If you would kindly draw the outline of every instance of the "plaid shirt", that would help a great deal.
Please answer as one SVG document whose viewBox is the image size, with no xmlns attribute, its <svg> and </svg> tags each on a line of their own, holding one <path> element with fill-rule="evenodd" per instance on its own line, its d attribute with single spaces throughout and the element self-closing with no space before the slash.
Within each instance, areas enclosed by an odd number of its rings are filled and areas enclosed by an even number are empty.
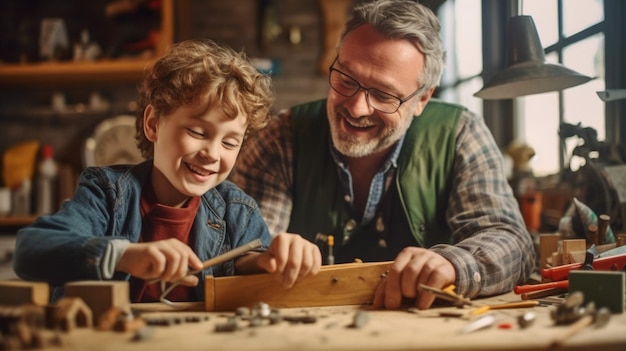
<svg viewBox="0 0 626 351">
<path fill-rule="evenodd" d="M 463 112 L 456 130 L 456 152 L 453 171 L 454 176 L 446 213 L 446 220 L 452 232 L 453 245 L 439 244 L 430 248 L 450 261 L 456 269 L 456 292 L 467 297 L 485 296 L 509 292 L 516 285 L 527 281 L 535 266 L 535 253 L 532 241 L 520 213 L 518 204 L 514 197 L 504 174 L 502 156 L 489 130 L 481 117 L 470 112 Z M 284 111 L 256 136 L 246 141 L 230 178 L 257 201 L 271 233 L 276 234 L 287 231 L 292 208 L 293 167 L 294 161 L 291 123 L 289 113 Z M 394 172 L 397 155 L 393 154 L 384 166 L 389 167 L 372 186 L 380 191 L 384 190 L 383 179 L 388 179 Z M 377 206 L 381 195 L 374 197 L 370 194 L 364 220 L 371 218 L 366 214 Z M 351 194 L 347 174 L 342 179 L 347 197 Z"/>
</svg>

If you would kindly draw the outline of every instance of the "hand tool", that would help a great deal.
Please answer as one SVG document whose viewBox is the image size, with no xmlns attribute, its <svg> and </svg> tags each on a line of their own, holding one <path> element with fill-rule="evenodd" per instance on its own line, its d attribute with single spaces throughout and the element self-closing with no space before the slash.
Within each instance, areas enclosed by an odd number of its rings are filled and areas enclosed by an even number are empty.
<svg viewBox="0 0 626 351">
<path fill-rule="evenodd" d="M 568 292 L 568 288 L 547 288 L 549 289 L 544 289 L 536 291 L 525 293 L 520 294 L 521 300 L 534 300 L 554 296 L 566 294 Z"/>
<path fill-rule="evenodd" d="M 442 289 L 435 288 L 424 284 L 420 284 L 421 288 L 432 293 L 437 297 L 453 303 L 456 306 L 461 307 L 465 305 L 472 306 L 478 306 L 470 300 L 453 292 L 454 284 Z M 472 315 L 477 315 L 485 313 L 490 310 L 499 309 L 525 308 L 539 305 L 540 301 L 532 301 L 524 301 L 489 305 L 479 306 L 474 309 L 469 313 Z"/>
<path fill-rule="evenodd" d="M 540 302 L 535 300 L 527 300 L 525 301 L 515 302 L 498 304 L 481 306 L 474 309 L 469 313 L 472 315 L 479 315 L 487 312 L 491 310 L 500 309 L 504 309 L 525 308 L 534 307 L 540 305 Z"/>
<path fill-rule="evenodd" d="M 607 229 L 608 229 L 611 219 L 610 215 L 604 214 L 600 214 L 598 217 L 598 240 L 599 244 L 605 244 L 606 238 Z"/>
<path fill-rule="evenodd" d="M 593 270 L 615 271 L 622 270 L 626 267 L 626 246 L 622 246 L 611 250 L 609 250 L 599 255 L 599 258 L 594 259 L 592 264 Z M 566 280 L 570 271 L 577 269 L 582 269 L 584 265 L 583 263 L 573 263 L 540 270 L 542 278 L 549 279 L 553 281 L 557 281 Z"/>
<path fill-rule="evenodd" d="M 518 324 L 521 329 L 525 329 L 531 326 L 534 322 L 536 318 L 536 314 L 533 312 L 527 312 L 518 316 L 517 320 Z"/>
<path fill-rule="evenodd" d="M 468 299 L 464 297 L 453 292 L 454 286 L 455 285 L 451 285 L 443 289 L 433 287 L 423 284 L 419 284 L 420 288 L 428 291 L 433 294 L 437 297 L 452 303 L 457 307 L 461 307 L 465 305 L 472 305 L 472 302 Z"/>
<path fill-rule="evenodd" d="M 186 276 L 190 276 L 199 273 L 203 270 L 213 266 L 241 256 L 247 252 L 258 248 L 262 246 L 262 242 L 259 238 L 248 243 L 203 262 L 202 269 L 189 271 Z M 166 297 L 180 282 L 184 277 L 173 282 L 168 287 L 165 281 L 161 281 L 161 292 L 160 301 L 170 306 L 177 307 L 174 303 L 168 300 Z M 160 280 L 157 279 L 149 282 L 150 283 L 159 282 Z"/>
<path fill-rule="evenodd" d="M 460 334 L 465 334 L 469 333 L 490 327 L 495 323 L 496 319 L 493 314 L 486 314 L 471 322 L 460 330 Z"/>
<path fill-rule="evenodd" d="M 558 281 L 543 283 L 527 285 L 514 286 L 514 294 L 521 294 L 538 291 L 546 289 L 561 288 L 568 288 L 569 284 L 568 280 L 561 280 L 563 281 Z"/>
<path fill-rule="evenodd" d="M 593 324 L 597 328 L 603 327 L 609 322 L 611 314 L 610 310 L 607 308 L 601 308 L 596 310 L 593 303 L 589 303 L 586 310 L 580 318 L 571 324 L 560 334 L 555 337 L 552 342 L 552 347 L 559 347 L 568 339 L 589 326 Z"/>
<path fill-rule="evenodd" d="M 203 262 L 201 269 L 190 271 L 185 275 L 187 276 L 194 275 L 208 268 L 235 258 L 251 250 L 257 249 L 262 246 L 260 239 L 256 239 L 248 243 L 222 254 Z M 148 284 L 152 284 L 160 281 L 160 279 L 153 279 L 148 282 Z M 177 282 L 183 279 L 184 278 L 180 278 Z"/>
<path fill-rule="evenodd" d="M 335 262 L 334 253 L 333 255 L 334 240 L 334 236 L 332 235 L 328 235 L 327 239 L 328 251 L 327 261 L 328 259 L 328 265 L 333 265 Z"/>
</svg>

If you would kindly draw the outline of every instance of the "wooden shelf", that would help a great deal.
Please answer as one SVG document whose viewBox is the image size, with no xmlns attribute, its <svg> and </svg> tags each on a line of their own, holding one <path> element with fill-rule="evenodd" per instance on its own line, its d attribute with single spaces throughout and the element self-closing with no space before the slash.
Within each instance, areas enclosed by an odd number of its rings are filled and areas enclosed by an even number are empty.
<svg viewBox="0 0 626 351">
<path fill-rule="evenodd" d="M 150 59 L 140 58 L 114 59 L 107 60 L 89 61 L 46 62 L 27 64 L 0 64 L 0 86 L 61 86 L 71 84 L 82 84 L 128 82 L 137 82 L 142 78 L 144 70 L 152 64 L 156 58 L 164 54 L 173 42 L 173 27 L 174 5 L 173 0 L 161 0 L 161 23 L 158 38 L 155 49 L 155 58 Z"/>
<path fill-rule="evenodd" d="M 49 62 L 33 64 L 12 64 L 0 65 L 0 85 L 9 86 L 28 86 L 36 84 L 50 85 L 69 84 L 81 84 L 93 82 L 126 82 L 138 81 L 142 76 L 144 69 L 150 65 L 152 61 L 136 59 L 121 59 L 117 60 L 113 60 L 86 62 Z"/>
<path fill-rule="evenodd" d="M 35 216 L 10 216 L 6 217 L 0 217 L 0 227 L 19 227 L 28 225 L 32 223 L 37 217 Z"/>
</svg>

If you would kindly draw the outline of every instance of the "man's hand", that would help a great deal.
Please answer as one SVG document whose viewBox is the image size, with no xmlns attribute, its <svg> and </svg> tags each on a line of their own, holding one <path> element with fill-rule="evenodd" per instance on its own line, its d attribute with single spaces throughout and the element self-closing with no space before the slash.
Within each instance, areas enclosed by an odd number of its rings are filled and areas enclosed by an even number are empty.
<svg viewBox="0 0 626 351">
<path fill-rule="evenodd" d="M 415 306 L 420 309 L 428 309 L 436 297 L 431 293 L 419 288 L 420 283 L 437 288 L 442 288 L 455 282 L 456 275 L 455 270 L 451 263 L 441 255 L 427 249 L 415 247 L 408 247 L 399 253 L 392 264 L 386 277 L 376 290 L 374 301 L 374 307 L 379 308 L 396 309 L 400 307 L 403 297 L 416 299 Z"/>
<path fill-rule="evenodd" d="M 202 269 L 202 262 L 193 251 L 191 248 L 177 239 L 172 239 L 141 243 L 132 243 L 128 246 L 117 265 L 116 270 L 128 273 L 134 276 L 145 280 L 158 279 L 167 282 L 171 282 L 176 281 L 184 277 L 180 282 L 181 285 L 190 286 L 196 286 L 198 283 L 198 278 L 194 276 L 185 277 L 190 270 Z"/>
<path fill-rule="evenodd" d="M 266 271 L 274 274 L 279 282 L 286 288 L 290 288 L 300 279 L 310 275 L 314 275 L 318 273 L 321 266 L 321 254 L 319 249 L 316 245 L 296 234 L 286 233 L 282 233 L 273 239 L 268 249 L 259 255 L 257 264 Z"/>
</svg>

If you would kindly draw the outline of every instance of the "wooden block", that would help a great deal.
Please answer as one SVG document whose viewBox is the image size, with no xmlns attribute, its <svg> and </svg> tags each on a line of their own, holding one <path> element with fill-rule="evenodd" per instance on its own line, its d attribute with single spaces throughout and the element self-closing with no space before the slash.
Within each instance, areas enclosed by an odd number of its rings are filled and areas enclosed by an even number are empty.
<svg viewBox="0 0 626 351">
<path fill-rule="evenodd" d="M 64 291 L 64 296 L 69 297 L 81 297 L 91 309 L 93 314 L 93 319 L 92 324 L 96 325 L 101 315 L 111 308 L 117 307 L 124 311 L 129 311 L 130 307 L 129 292 L 129 285 L 127 281 L 79 281 L 65 284 Z"/>
<path fill-rule="evenodd" d="M 605 307 L 609 308 L 611 312 L 620 314 L 624 312 L 625 304 L 626 273 L 617 271 L 594 271 L 574 270 L 569 272 L 569 293 L 576 291 L 582 292 L 585 298 L 585 304 L 592 301 L 596 304 L 596 308 Z"/>
<path fill-rule="evenodd" d="M 569 239 L 562 241 L 562 252 L 563 264 L 576 263 L 574 262 L 570 262 L 569 257 L 570 259 L 570 252 L 579 251 L 585 251 L 587 247 L 585 239 Z"/>
<path fill-rule="evenodd" d="M 17 280 L 9 280 L 5 281 L 0 281 L 0 296 L 3 296 L 0 300 L 0 305 L 8 305 L 17 306 L 25 304 L 32 304 L 40 306 L 46 306 L 49 302 L 50 296 L 49 285 L 44 282 L 32 282 Z"/>
<path fill-rule="evenodd" d="M 540 234 L 539 238 L 540 242 L 540 270 L 547 267 L 548 258 L 552 256 L 553 252 L 558 251 L 558 244 L 560 239 L 560 235 L 556 234 Z"/>
<path fill-rule="evenodd" d="M 297 283 L 290 289 L 283 288 L 271 274 L 264 274 L 218 277 L 209 276 L 205 278 L 205 310 L 210 311 L 233 311 L 240 307 L 252 307 L 261 301 L 275 308 L 307 307 L 324 306 L 368 304 L 373 302 L 374 293 L 381 280 L 381 275 L 387 271 L 392 262 L 376 262 L 374 263 L 354 263 L 323 266 L 318 274 L 307 278 Z"/>
<path fill-rule="evenodd" d="M 561 253 L 557 251 L 558 252 L 553 252 L 551 258 L 552 267 L 563 265 L 562 253 L 561 255 Z"/>
<path fill-rule="evenodd" d="M 586 251 L 571 251 L 570 253 L 569 251 L 568 259 L 569 263 L 584 263 L 586 256 Z"/>
</svg>

